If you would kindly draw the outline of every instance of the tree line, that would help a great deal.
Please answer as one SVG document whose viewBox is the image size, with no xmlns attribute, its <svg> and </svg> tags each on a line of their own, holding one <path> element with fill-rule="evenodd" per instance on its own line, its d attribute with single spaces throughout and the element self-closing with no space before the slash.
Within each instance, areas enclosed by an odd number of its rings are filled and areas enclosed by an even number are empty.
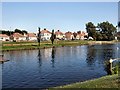
<svg viewBox="0 0 120 90">
<path fill-rule="evenodd" d="M 115 35 L 117 31 L 117 27 L 116 27 L 112 24 L 107 21 L 106 22 L 98 23 L 96 27 L 92 22 L 88 22 L 86 25 L 86 29 L 88 34 L 88 37 L 92 37 L 94 40 L 101 41 L 110 41 L 115 39 Z"/>
<path fill-rule="evenodd" d="M 11 31 L 7 30 L 9 31 L 1 30 L 2 35 L 3 34 L 5 34 L 9 36 L 14 34 L 12 33 L 19 33 L 23 35 L 29 33 L 25 30 L 16 29 L 13 31 Z"/>
</svg>

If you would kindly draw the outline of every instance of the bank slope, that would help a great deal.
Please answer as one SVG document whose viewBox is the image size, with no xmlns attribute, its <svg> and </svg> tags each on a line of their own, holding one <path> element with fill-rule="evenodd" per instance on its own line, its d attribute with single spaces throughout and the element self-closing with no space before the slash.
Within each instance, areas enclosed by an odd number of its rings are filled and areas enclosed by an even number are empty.
<svg viewBox="0 0 120 90">
<path fill-rule="evenodd" d="M 82 82 L 78 82 L 76 83 L 63 86 L 56 87 L 54 88 L 50 88 L 50 90 L 52 89 L 56 89 L 54 90 L 58 89 L 62 88 L 60 89 L 67 88 L 118 88 L 119 87 L 118 83 L 119 85 L 119 78 L 117 74 L 114 75 L 104 76 L 100 78 L 86 81 Z"/>
</svg>

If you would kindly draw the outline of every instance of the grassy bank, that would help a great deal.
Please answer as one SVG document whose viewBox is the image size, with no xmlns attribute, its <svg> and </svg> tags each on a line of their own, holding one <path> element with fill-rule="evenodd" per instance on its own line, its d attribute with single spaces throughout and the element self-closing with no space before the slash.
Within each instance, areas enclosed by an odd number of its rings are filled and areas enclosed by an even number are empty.
<svg viewBox="0 0 120 90">
<path fill-rule="evenodd" d="M 16 50 L 31 49 L 46 48 L 55 47 L 70 46 L 84 45 L 88 44 L 88 41 L 55 41 L 53 45 L 52 45 L 50 41 L 46 41 L 48 42 L 41 42 L 40 45 L 40 47 L 37 42 L 3 42 L 2 45 L 2 50 Z"/>
<path fill-rule="evenodd" d="M 82 45 L 86 45 L 91 44 L 89 45 L 100 44 L 108 44 L 115 43 L 115 41 L 101 41 L 103 42 L 99 41 L 86 41 L 77 40 L 73 41 L 55 41 L 53 45 L 52 46 L 51 41 L 47 41 L 41 42 L 40 47 L 37 42 L 2 42 L 2 48 L 0 48 L 4 51 L 9 50 L 22 50 L 31 49 L 46 48 L 54 47 L 69 46 L 75 46 Z"/>
<path fill-rule="evenodd" d="M 118 74 L 113 74 L 115 75 L 104 76 L 100 78 L 92 80 L 90 80 L 82 82 L 78 82 L 76 83 L 63 86 L 56 87 L 52 88 L 49 88 L 49 90 L 54 90 L 55 88 L 55 90 L 59 89 L 72 88 L 70 89 L 75 88 L 119 88 L 119 83 L 120 85 L 119 80 Z"/>
</svg>

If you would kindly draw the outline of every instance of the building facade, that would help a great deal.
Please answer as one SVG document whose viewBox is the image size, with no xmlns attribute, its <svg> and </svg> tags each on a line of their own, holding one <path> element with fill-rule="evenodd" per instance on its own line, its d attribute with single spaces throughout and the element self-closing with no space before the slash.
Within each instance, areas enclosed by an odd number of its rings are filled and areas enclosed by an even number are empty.
<svg viewBox="0 0 120 90">
<path fill-rule="evenodd" d="M 50 40 L 51 36 L 51 32 L 46 29 L 45 29 L 41 31 L 41 40 Z"/>
<path fill-rule="evenodd" d="M 0 41 L 10 41 L 10 37 L 8 35 L 4 34 L 0 34 Z"/>
</svg>

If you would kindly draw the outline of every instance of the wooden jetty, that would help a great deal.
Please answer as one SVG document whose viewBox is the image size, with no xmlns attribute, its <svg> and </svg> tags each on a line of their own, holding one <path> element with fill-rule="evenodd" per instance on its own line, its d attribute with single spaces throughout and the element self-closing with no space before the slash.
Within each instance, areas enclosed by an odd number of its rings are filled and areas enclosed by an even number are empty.
<svg viewBox="0 0 120 90">
<path fill-rule="evenodd" d="M 0 63 L 3 63 L 8 61 L 10 61 L 3 58 L 4 56 L 5 55 L 0 55 Z"/>
</svg>

